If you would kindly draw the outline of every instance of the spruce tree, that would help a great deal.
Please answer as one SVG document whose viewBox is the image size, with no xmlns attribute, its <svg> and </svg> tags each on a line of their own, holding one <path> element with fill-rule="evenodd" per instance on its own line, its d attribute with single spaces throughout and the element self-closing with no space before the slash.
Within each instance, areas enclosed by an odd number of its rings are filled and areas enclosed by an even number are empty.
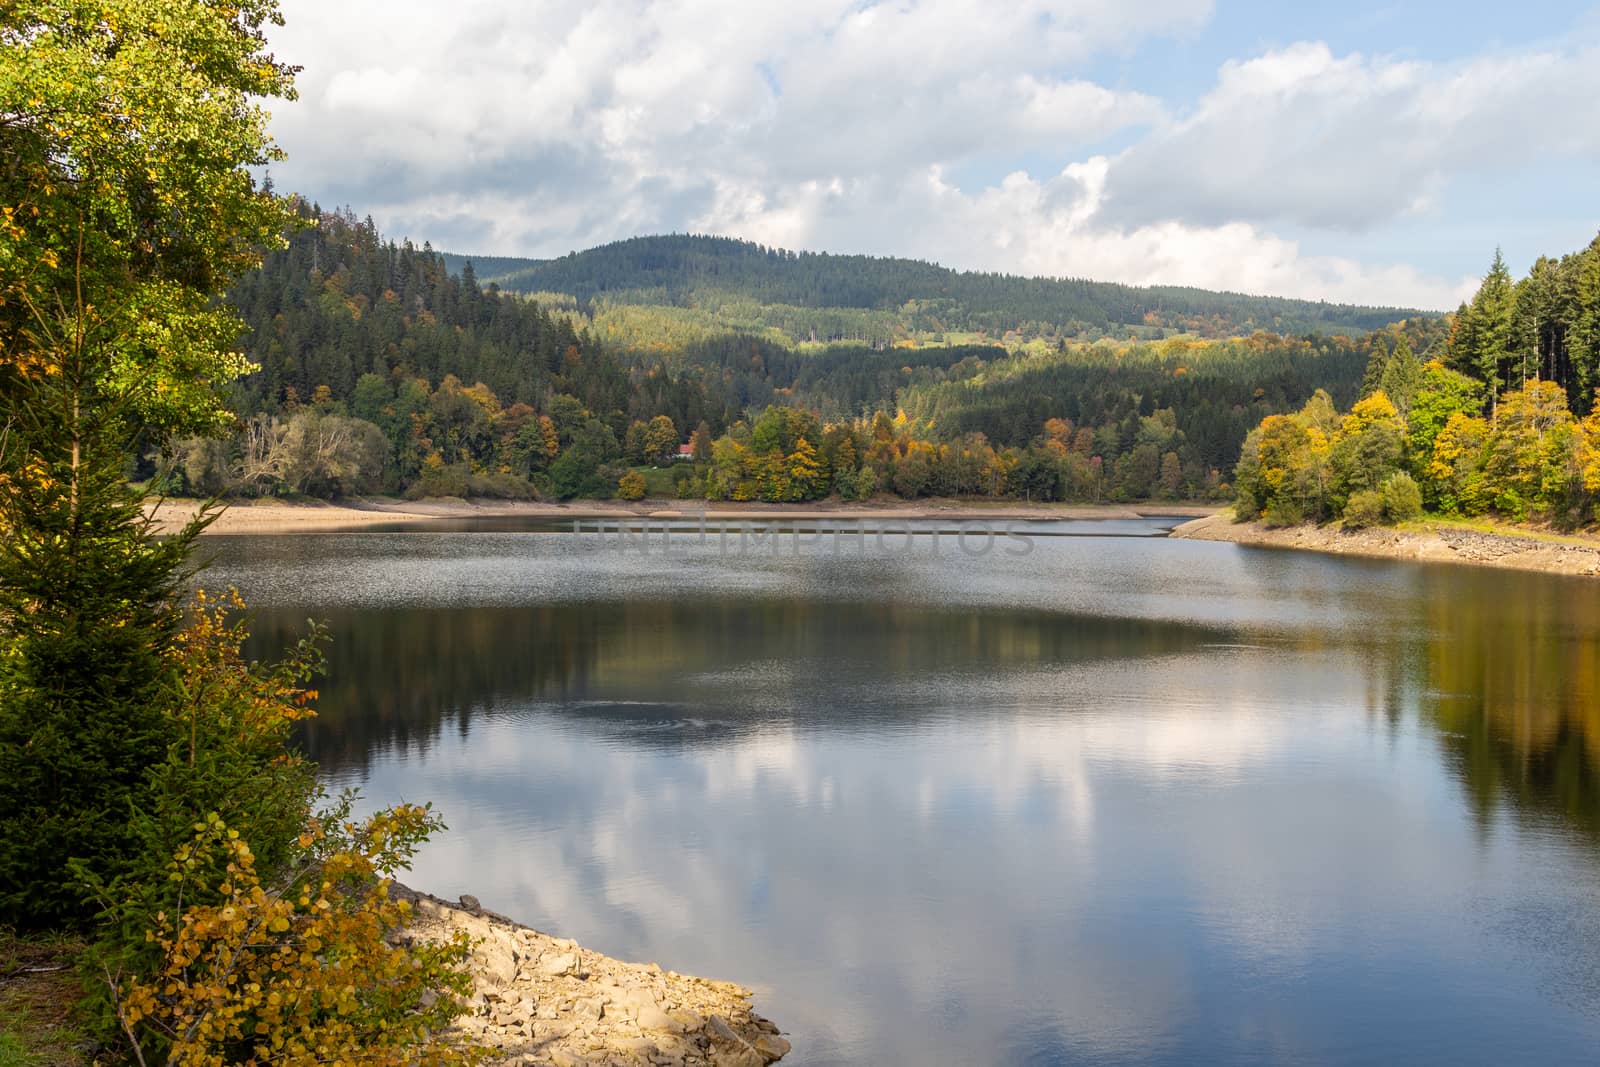
<svg viewBox="0 0 1600 1067">
<path fill-rule="evenodd" d="M 1381 387 L 1384 374 L 1389 362 L 1390 356 L 1381 334 L 1374 334 L 1372 341 L 1372 350 L 1362 379 L 1361 394 L 1363 398 L 1370 395 Z"/>
<path fill-rule="evenodd" d="M 1577 386 L 1576 408 L 1581 411 L 1591 411 L 1595 403 L 1595 390 L 1600 387 L 1600 236 L 1580 253 L 1576 273 L 1575 319 L 1569 335 L 1569 343 Z"/>
<path fill-rule="evenodd" d="M 1500 249 L 1497 247 L 1494 260 L 1472 302 L 1471 309 L 1473 331 L 1470 351 L 1466 357 L 1472 374 L 1488 386 L 1493 398 L 1508 385 L 1508 365 L 1510 361 L 1515 295 L 1514 285 Z"/>
<path fill-rule="evenodd" d="M 1391 400 L 1402 417 L 1406 417 L 1423 377 L 1423 366 L 1403 334 L 1398 340 L 1382 375 L 1379 387 Z"/>
</svg>

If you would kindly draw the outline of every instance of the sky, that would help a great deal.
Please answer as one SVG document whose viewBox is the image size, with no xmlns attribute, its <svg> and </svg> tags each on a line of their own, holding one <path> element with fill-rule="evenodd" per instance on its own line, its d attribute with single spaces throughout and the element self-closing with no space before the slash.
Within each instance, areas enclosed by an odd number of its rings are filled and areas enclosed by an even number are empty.
<svg viewBox="0 0 1600 1067">
<path fill-rule="evenodd" d="M 1600 232 L 1600 4 L 1549 0 L 1310 4 L 1265 0 L 599 0 L 381 0 L 282 0 L 286 24 L 270 36 L 279 59 L 302 66 L 298 101 L 272 101 L 272 131 L 289 158 L 271 171 L 278 188 L 372 217 L 386 235 L 463 253 L 549 257 L 636 235 L 710 232 L 792 249 L 917 257 L 961 269 L 1211 288 L 1417 308 L 1451 308 L 1471 293 L 1499 245 L 1518 274 L 1538 256 L 1582 248 Z"/>
</svg>

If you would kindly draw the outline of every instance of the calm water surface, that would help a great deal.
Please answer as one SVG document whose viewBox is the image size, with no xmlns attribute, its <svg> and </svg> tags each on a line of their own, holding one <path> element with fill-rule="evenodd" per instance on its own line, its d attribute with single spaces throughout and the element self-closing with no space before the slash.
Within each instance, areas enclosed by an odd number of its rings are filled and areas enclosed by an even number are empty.
<svg viewBox="0 0 1600 1067">
<path fill-rule="evenodd" d="M 604 549 L 596 536 L 540 528 L 207 539 L 218 558 L 207 585 L 237 584 L 258 611 L 259 653 L 285 642 L 308 615 L 329 621 L 335 637 L 320 716 L 303 739 L 333 784 L 360 786 L 371 803 L 432 799 L 451 825 L 419 858 L 411 881 L 446 896 L 471 891 L 491 907 L 611 954 L 741 982 L 795 1041 L 794 1064 L 1600 1063 L 1600 583 L 1159 539 L 1161 520 L 1136 522 L 1032 524 L 974 557 L 944 533 L 752 545 L 680 534 L 673 555 Z"/>
</svg>

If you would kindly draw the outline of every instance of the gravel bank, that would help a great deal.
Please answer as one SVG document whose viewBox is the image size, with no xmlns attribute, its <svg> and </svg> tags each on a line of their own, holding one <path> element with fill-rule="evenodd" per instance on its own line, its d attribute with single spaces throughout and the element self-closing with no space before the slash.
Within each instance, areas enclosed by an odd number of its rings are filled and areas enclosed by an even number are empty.
<svg viewBox="0 0 1600 1067">
<path fill-rule="evenodd" d="M 1366 557 L 1456 563 L 1570 575 L 1600 576 L 1600 540 L 1581 542 L 1560 542 L 1516 534 L 1471 530 L 1443 525 L 1416 524 L 1405 529 L 1375 528 L 1347 532 L 1336 525 L 1321 526 L 1305 525 L 1278 529 L 1268 528 L 1256 522 L 1237 523 L 1225 512 L 1181 524 L 1170 535 L 1176 538 L 1229 542 L 1247 545 L 1309 550 Z"/>
<path fill-rule="evenodd" d="M 461 929 L 478 943 L 470 964 L 476 980 L 473 1010 L 456 1024 L 472 1041 L 496 1050 L 497 1065 L 551 1064 L 563 1067 L 762 1067 L 787 1055 L 791 1048 L 776 1026 L 752 1011 L 750 991 L 734 984 L 677 974 L 652 963 L 627 963 L 582 948 L 571 940 L 552 937 L 481 908 L 472 896 L 452 903 L 396 885 L 392 895 L 414 902 L 416 918 L 411 935 L 427 940 L 441 940 Z"/>
</svg>

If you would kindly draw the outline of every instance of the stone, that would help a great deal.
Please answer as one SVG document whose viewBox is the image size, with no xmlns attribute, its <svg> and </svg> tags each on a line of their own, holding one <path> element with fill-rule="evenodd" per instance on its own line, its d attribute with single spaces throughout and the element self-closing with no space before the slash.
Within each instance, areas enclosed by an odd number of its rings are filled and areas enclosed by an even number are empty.
<svg viewBox="0 0 1600 1067">
<path fill-rule="evenodd" d="M 475 915 L 481 914 L 482 909 L 479 899 L 474 896 L 466 894 L 462 894 L 459 899 L 461 909 Z"/>
<path fill-rule="evenodd" d="M 650 1058 L 658 1055 L 658 1050 L 654 1041 L 645 1037 L 625 1037 L 614 1039 L 611 1043 L 613 1047 L 629 1052 L 641 1058 Z"/>
<path fill-rule="evenodd" d="M 652 1003 L 639 1009 L 636 1014 L 636 1020 L 641 1028 L 679 1033 L 683 1032 L 685 1028 L 683 1024 Z"/>
<path fill-rule="evenodd" d="M 557 976 L 571 974 L 577 970 L 578 960 L 575 953 L 568 952 L 552 956 L 547 956 L 540 962 L 539 969 L 541 973 L 551 976 Z"/>
<path fill-rule="evenodd" d="M 756 1039 L 751 1045 L 770 1061 L 781 1059 L 791 1051 L 792 1047 L 788 1041 L 775 1035 L 765 1034 Z"/>
<path fill-rule="evenodd" d="M 655 1009 L 659 1010 L 661 1006 L 653 993 L 645 989 L 634 987 L 621 990 L 614 999 L 628 1011 L 636 1016 L 641 1011 L 647 1009 Z"/>
<path fill-rule="evenodd" d="M 741 1046 L 747 1044 L 729 1025 L 723 1017 L 717 1014 L 711 1014 L 707 1020 L 707 1029 L 715 1036 L 727 1042 Z"/>
<path fill-rule="evenodd" d="M 710 1058 L 711 1067 L 765 1067 L 767 1061 L 754 1049 L 747 1047 L 733 1049 L 717 1049 L 712 1052 Z"/>
<path fill-rule="evenodd" d="M 601 998 L 595 997 L 577 999 L 574 1003 L 574 1010 L 577 1015 L 589 1018 L 598 1021 L 604 1016 L 604 1005 Z"/>
<path fill-rule="evenodd" d="M 550 1051 L 550 1062 L 557 1067 L 591 1067 L 590 1061 L 587 1057 L 563 1048 L 557 1048 Z"/>
</svg>

